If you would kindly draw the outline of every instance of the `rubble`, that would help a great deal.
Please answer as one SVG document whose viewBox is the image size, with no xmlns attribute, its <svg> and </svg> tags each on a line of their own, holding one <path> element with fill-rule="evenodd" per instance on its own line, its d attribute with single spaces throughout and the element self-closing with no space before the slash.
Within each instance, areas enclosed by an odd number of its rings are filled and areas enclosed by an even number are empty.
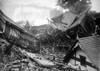
<svg viewBox="0 0 100 71">
<path fill-rule="evenodd" d="M 2 61 L 0 65 L 1 66 L 0 69 L 2 69 L 4 71 L 34 71 L 32 70 L 37 71 L 62 71 L 62 69 L 66 69 L 67 65 L 68 64 L 63 64 L 63 60 L 62 62 L 63 56 L 62 59 L 58 58 L 62 56 L 60 55 L 64 56 L 62 55 L 64 54 L 60 53 L 57 55 L 56 53 L 52 54 L 54 53 L 49 54 L 45 55 L 47 54 L 43 54 L 41 51 L 41 54 L 39 54 L 28 52 L 19 48 L 15 47 L 11 49 L 13 50 L 11 55 L 3 57 L 3 59 L 6 59 Z M 48 49 L 48 53 L 51 53 L 49 51 Z"/>
</svg>

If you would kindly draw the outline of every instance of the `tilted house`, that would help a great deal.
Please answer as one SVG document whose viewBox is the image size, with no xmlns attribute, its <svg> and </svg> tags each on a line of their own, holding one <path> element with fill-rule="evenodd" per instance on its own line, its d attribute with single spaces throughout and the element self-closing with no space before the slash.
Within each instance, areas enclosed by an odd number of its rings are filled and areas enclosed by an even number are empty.
<svg viewBox="0 0 100 71">
<path fill-rule="evenodd" d="M 15 43 L 17 45 L 15 46 L 21 47 L 25 49 L 32 49 L 34 51 L 38 51 L 39 49 L 38 44 L 37 46 L 38 42 L 38 39 L 30 33 L 27 31 L 23 29 L 19 26 L 12 20 L 8 17 L 0 10 L 0 37 L 4 37 L 7 41 L 11 43 Z"/>
<path fill-rule="evenodd" d="M 77 43 L 71 48 L 65 57 L 65 60 L 63 60 L 69 64 L 67 65 L 73 65 L 74 66 L 79 65 L 79 66 L 81 70 L 94 71 L 99 71 L 100 69 L 100 59 L 99 61 L 100 57 L 100 51 L 99 53 L 100 49 L 100 35 L 96 35 L 87 37 L 81 38 L 79 38 Z"/>
</svg>

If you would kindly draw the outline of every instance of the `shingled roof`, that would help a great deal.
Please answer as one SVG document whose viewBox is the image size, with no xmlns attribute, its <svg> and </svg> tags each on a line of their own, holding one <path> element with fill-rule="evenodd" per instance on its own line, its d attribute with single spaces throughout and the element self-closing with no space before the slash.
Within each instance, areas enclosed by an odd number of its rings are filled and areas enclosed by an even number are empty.
<svg viewBox="0 0 100 71">
<path fill-rule="evenodd" d="M 93 36 L 81 38 L 79 38 L 79 41 L 81 45 L 83 50 L 85 51 L 89 58 L 96 67 L 100 69 L 100 65 L 99 67 L 100 63 L 99 59 L 100 57 L 100 51 L 99 53 L 100 49 L 100 35 L 95 35 Z"/>
</svg>

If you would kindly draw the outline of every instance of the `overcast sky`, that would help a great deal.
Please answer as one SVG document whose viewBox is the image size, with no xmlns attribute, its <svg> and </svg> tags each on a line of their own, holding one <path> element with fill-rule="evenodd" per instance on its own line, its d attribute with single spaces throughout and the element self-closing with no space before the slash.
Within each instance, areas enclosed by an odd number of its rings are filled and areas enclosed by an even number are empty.
<svg viewBox="0 0 100 71">
<path fill-rule="evenodd" d="M 16 22 L 22 20 L 29 20 L 32 25 L 37 25 L 37 26 L 42 24 L 46 24 L 47 22 L 47 18 L 51 17 L 50 16 L 50 12 L 56 7 L 56 0 L 0 0 L 0 7 L 4 13 L 8 16 L 13 20 Z"/>
<path fill-rule="evenodd" d="M 1 8 L 3 12 L 9 17 L 16 22 L 22 20 L 29 20 L 32 26 L 33 25 L 37 25 L 37 26 L 42 24 L 46 24 L 47 22 L 47 18 L 51 17 L 50 16 L 50 12 L 54 9 L 56 8 L 56 4 L 57 0 L 0 0 L 0 10 Z M 92 2 L 92 10 L 96 10 L 98 12 L 99 11 L 100 13 L 99 3 L 100 5 L 100 0 L 91 0 Z"/>
<path fill-rule="evenodd" d="M 91 9 L 97 12 L 100 12 L 100 6 L 99 8 L 100 4 L 100 0 L 91 0 L 92 4 L 91 6 L 93 7 Z"/>
</svg>

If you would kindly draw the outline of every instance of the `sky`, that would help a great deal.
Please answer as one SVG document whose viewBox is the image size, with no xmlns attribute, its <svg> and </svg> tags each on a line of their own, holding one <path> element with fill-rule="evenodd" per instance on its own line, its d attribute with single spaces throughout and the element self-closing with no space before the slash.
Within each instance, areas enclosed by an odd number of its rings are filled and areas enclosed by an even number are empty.
<svg viewBox="0 0 100 71">
<path fill-rule="evenodd" d="M 38 25 L 47 24 L 48 23 L 47 18 L 50 18 L 50 12 L 56 8 L 58 7 L 56 5 L 57 1 L 58 0 L 0 0 L 0 9 L 9 17 L 14 21 L 17 22 L 23 20 L 28 20 L 29 21 L 31 25 L 40 26 Z M 94 11 L 100 12 L 99 3 L 100 5 L 100 0 L 90 0 L 92 1 L 92 5 L 90 6 L 92 6 L 91 10 L 96 10 Z"/>
<path fill-rule="evenodd" d="M 90 0 L 92 4 L 91 7 L 92 5 L 91 10 L 93 11 L 100 12 L 100 6 L 99 8 L 100 4 L 100 0 Z"/>
<path fill-rule="evenodd" d="M 31 25 L 39 26 L 39 25 L 48 23 L 47 17 L 48 18 L 50 18 L 50 12 L 54 9 L 56 8 L 56 0 L 0 0 L 0 10 L 1 8 L 3 12 L 14 21 L 17 22 L 23 20 L 28 20 L 29 21 Z"/>
</svg>

